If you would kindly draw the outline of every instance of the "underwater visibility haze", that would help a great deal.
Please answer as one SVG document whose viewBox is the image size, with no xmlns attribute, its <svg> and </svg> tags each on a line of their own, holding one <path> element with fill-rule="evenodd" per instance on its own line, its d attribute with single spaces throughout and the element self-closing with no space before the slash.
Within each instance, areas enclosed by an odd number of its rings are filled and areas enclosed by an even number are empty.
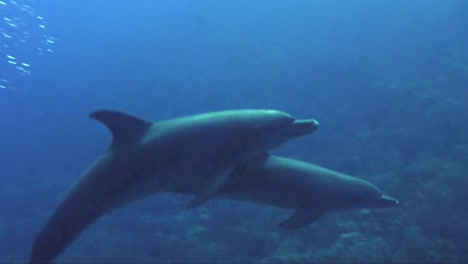
<svg viewBox="0 0 468 264">
<path fill-rule="evenodd" d="M 296 138 L 271 151 L 275 155 L 292 159 L 285 171 L 290 173 L 301 166 L 314 170 L 298 160 L 362 179 L 363 192 L 372 193 L 392 205 L 387 208 L 355 207 L 351 210 L 308 211 L 309 224 L 293 229 L 304 222 L 284 221 L 293 215 L 305 215 L 294 211 L 297 200 L 329 205 L 344 189 L 314 196 L 305 186 L 314 186 L 314 182 L 287 184 L 297 177 L 264 173 L 274 167 L 250 158 L 238 167 L 221 166 L 220 171 L 233 169 L 231 176 L 221 180 L 220 193 L 189 210 L 187 206 L 198 192 L 190 188 L 169 193 L 160 193 L 109 211 L 80 233 L 74 241 L 51 262 L 58 263 L 165 263 L 169 262 L 328 263 L 411 263 L 468 263 L 468 192 L 468 13 L 468 2 L 463 0 L 381 0 L 329 0 L 237 0 L 167 0 L 113 1 L 0 0 L 0 263 L 23 263 L 29 261 L 34 241 L 53 213 L 88 166 L 108 149 L 113 137 L 105 127 L 88 116 L 99 109 L 116 110 L 153 122 L 210 112 L 238 109 L 273 109 L 283 111 L 298 119 L 317 119 L 321 127 L 314 133 Z M 205 136 L 207 146 L 219 136 Z M 265 197 L 267 188 L 280 194 Z M 283 183 L 293 191 L 280 192 Z M 164 157 L 167 152 L 158 150 L 158 156 Z M 282 202 L 293 192 L 289 202 Z"/>
</svg>

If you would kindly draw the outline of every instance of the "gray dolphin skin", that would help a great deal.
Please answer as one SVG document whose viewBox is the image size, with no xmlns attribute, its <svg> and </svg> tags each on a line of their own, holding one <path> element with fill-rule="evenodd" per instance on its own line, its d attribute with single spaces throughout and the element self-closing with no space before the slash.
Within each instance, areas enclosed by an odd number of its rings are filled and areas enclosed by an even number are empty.
<svg viewBox="0 0 468 264">
<path fill-rule="evenodd" d="M 30 263 L 48 263 L 65 249 L 84 229 L 110 210 L 128 202 L 144 198 L 149 195 L 168 189 L 168 185 L 178 182 L 188 184 L 195 181 L 198 188 L 191 191 L 197 196 L 189 203 L 188 208 L 198 205 L 218 193 L 220 187 L 228 181 L 231 174 L 238 165 L 251 159 L 257 157 L 291 139 L 314 132 L 318 127 L 318 123 L 315 119 L 298 120 L 283 112 L 272 110 L 254 110 L 248 109 L 207 113 L 152 123 L 140 119 L 121 112 L 100 109 L 89 116 L 105 124 L 113 135 L 113 141 L 109 149 L 86 170 L 61 202 L 37 237 L 33 245 L 30 259 Z"/>
<path fill-rule="evenodd" d="M 393 207 L 399 203 L 397 199 L 384 195 L 376 186 L 364 180 L 321 167 L 302 161 L 274 156 L 264 155 L 250 161 L 238 167 L 231 177 L 229 182 L 221 188 L 219 195 L 233 199 L 297 210 L 290 218 L 279 224 L 281 228 L 294 229 L 303 228 L 317 220 L 327 211 L 366 208 L 376 208 Z M 173 191 L 190 193 L 190 185 L 181 186 Z"/>
</svg>

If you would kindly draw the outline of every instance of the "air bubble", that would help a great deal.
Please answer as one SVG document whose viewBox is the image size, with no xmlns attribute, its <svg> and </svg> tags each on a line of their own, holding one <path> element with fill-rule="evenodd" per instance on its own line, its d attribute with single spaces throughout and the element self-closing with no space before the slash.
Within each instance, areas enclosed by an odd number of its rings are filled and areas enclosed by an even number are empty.
<svg viewBox="0 0 468 264">
<path fill-rule="evenodd" d="M 19 67 L 15 67 L 23 74 L 26 75 L 30 75 L 31 72 L 28 70 L 22 67 L 18 66 Z"/>
<path fill-rule="evenodd" d="M 22 82 L 20 78 L 24 78 L 25 75 L 30 75 L 36 63 L 38 56 L 54 52 L 53 47 L 56 43 L 56 39 L 48 34 L 46 26 L 47 22 L 45 18 L 36 13 L 36 9 L 34 5 L 37 1 L 33 0 L 0 0 L 0 69 L 0 88 L 10 90 L 14 87 L 18 87 L 18 83 Z"/>
<path fill-rule="evenodd" d="M 5 38 L 10 39 L 14 38 L 10 35 L 4 32 L 2 32 L 2 34 Z"/>
<path fill-rule="evenodd" d="M 13 23 L 8 23 L 6 24 L 14 28 L 17 28 L 17 25 Z"/>
</svg>

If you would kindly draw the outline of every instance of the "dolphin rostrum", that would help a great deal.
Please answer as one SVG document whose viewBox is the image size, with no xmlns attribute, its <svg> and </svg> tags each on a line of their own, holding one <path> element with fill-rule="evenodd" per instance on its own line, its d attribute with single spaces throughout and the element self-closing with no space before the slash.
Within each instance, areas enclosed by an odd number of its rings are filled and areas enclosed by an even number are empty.
<svg viewBox="0 0 468 264">
<path fill-rule="evenodd" d="M 188 206 L 193 207 L 216 195 L 220 187 L 226 182 L 233 171 L 239 164 L 277 147 L 288 140 L 314 132 L 318 127 L 318 122 L 312 119 L 298 120 L 283 112 L 272 110 L 251 110 L 247 109 L 216 112 L 190 116 L 152 123 L 140 119 L 121 112 L 106 110 L 94 111 L 90 116 L 106 125 L 114 137 L 110 148 L 86 170 L 61 202 L 35 240 L 29 262 L 47 263 L 64 250 L 84 229 L 111 209 L 130 201 L 141 199 L 153 193 L 167 189 L 166 185 L 177 181 L 189 184 L 192 181 L 201 183 L 199 189 L 193 192 L 196 196 Z"/>
</svg>

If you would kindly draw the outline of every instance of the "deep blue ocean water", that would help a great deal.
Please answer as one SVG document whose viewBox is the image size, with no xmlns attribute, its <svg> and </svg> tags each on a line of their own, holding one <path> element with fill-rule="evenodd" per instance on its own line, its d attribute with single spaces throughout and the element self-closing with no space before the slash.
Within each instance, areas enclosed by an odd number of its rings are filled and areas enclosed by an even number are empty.
<svg viewBox="0 0 468 264">
<path fill-rule="evenodd" d="M 398 208 L 328 213 L 308 228 L 294 231 L 282 230 L 276 225 L 293 212 L 287 210 L 216 198 L 193 210 L 183 209 L 188 197 L 171 194 L 161 194 L 124 207 L 105 216 L 85 231 L 56 261 L 61 262 L 121 262 L 334 262 L 467 262 L 468 204 L 468 16 L 468 0 L 359 1 L 279 0 L 167 0 L 113 1 L 0 0 L 0 263 L 27 262 L 35 237 L 68 190 L 87 166 L 106 149 L 111 139 L 109 132 L 100 124 L 88 118 L 88 113 L 101 108 L 117 109 L 153 121 L 211 111 L 246 108 L 271 108 L 285 111 L 299 118 L 317 118 L 321 128 L 314 134 L 288 143 L 273 153 L 307 161 L 369 180 L 402 202 Z"/>
</svg>

